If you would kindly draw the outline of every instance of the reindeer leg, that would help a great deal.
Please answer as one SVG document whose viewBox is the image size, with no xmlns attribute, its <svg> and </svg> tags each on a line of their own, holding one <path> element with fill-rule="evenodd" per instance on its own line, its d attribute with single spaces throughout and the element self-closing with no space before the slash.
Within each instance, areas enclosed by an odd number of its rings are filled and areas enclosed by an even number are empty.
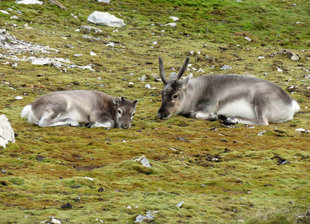
<svg viewBox="0 0 310 224">
<path fill-rule="evenodd" d="M 46 127 L 63 126 L 79 126 L 79 123 L 76 121 L 70 118 L 67 118 L 59 119 L 60 114 L 59 113 L 56 117 L 54 111 L 50 110 L 49 110 L 45 112 L 44 111 L 43 115 L 40 120 L 38 125 L 41 127 Z"/>
<path fill-rule="evenodd" d="M 104 127 L 105 128 L 114 128 L 115 124 L 115 121 L 106 115 L 102 114 L 102 112 L 98 111 L 96 111 L 90 115 L 89 118 L 89 127 L 92 128 Z"/>
<path fill-rule="evenodd" d="M 215 121 L 218 120 L 218 115 L 215 113 L 209 113 L 201 110 L 201 111 L 190 112 L 189 117 L 191 118 L 205 120 Z"/>
</svg>

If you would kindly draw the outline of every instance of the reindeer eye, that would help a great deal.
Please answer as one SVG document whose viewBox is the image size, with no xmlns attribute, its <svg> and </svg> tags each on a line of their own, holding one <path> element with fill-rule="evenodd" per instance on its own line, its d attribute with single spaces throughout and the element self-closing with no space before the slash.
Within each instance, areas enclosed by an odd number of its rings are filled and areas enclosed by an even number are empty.
<svg viewBox="0 0 310 224">
<path fill-rule="evenodd" d="M 121 114 L 123 112 L 120 110 L 118 110 L 118 113 Z"/>
<path fill-rule="evenodd" d="M 178 97 L 178 95 L 173 95 L 173 99 L 177 99 Z"/>
<path fill-rule="evenodd" d="M 136 115 L 134 114 L 136 113 L 132 113 L 132 116 Z"/>
</svg>

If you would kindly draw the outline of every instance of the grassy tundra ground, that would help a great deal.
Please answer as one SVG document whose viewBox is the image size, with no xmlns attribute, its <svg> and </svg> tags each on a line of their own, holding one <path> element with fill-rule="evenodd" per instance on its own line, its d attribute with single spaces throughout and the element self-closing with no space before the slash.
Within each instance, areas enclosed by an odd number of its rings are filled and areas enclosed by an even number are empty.
<svg viewBox="0 0 310 224">
<path fill-rule="evenodd" d="M 13 60 L 6 59 L 7 51 L 0 48 L 0 92 L 0 109 L 10 120 L 16 135 L 16 142 L 0 150 L 0 211 L 1 223 L 41 223 L 54 217 L 64 223 L 133 223 L 137 215 L 145 215 L 147 211 L 157 211 L 151 223 L 309 223 L 309 217 L 303 216 L 310 207 L 310 134 L 294 131 L 298 128 L 310 129 L 310 85 L 309 81 L 310 57 L 310 3 L 306 0 L 287 1 L 217 0 L 204 1 L 184 0 L 175 1 L 165 0 L 114 0 L 108 5 L 91 0 L 62 1 L 69 11 L 64 11 L 46 1 L 41 5 L 19 5 L 11 1 L 0 1 L 0 9 L 8 11 L 11 15 L 0 13 L 0 27 L 21 40 L 54 48 L 60 52 L 36 56 L 65 58 L 78 65 L 92 64 L 93 71 L 74 68 L 64 71 L 51 66 L 33 65 L 26 61 L 18 63 L 16 68 Z M 164 122 L 155 117 L 161 101 L 160 92 L 163 83 L 154 81 L 153 75 L 158 73 L 158 55 L 163 57 L 167 73 L 179 68 L 186 56 L 190 56 L 194 78 L 203 74 L 200 68 L 208 74 L 223 72 L 220 67 L 227 64 L 233 68 L 226 72 L 248 74 L 271 81 L 290 91 L 292 96 L 300 103 L 301 109 L 293 121 L 282 124 L 272 124 L 266 127 L 250 127 L 245 125 L 225 126 L 218 122 L 202 121 L 176 116 Z M 71 89 L 97 89 L 116 96 L 123 95 L 131 99 L 140 99 L 131 130 L 114 130 L 61 127 L 53 128 L 40 128 L 29 124 L 19 116 L 23 107 L 38 97 L 52 91 Z M 124 20 L 127 25 L 120 29 L 98 26 L 103 32 L 86 34 L 74 31 L 87 23 L 87 16 L 95 10 L 108 12 Z M 150 161 L 152 168 L 144 167 L 132 160 L 144 154 Z M 176 16 L 180 19 L 175 28 L 164 25 L 173 22 L 168 16 Z M 284 49 L 300 55 L 299 61 L 292 61 Z M 137 80 L 143 75 L 147 76 L 145 83 Z M 185 203 L 179 208 L 175 205 L 181 201 Z M 69 202 L 72 208 L 61 208 Z M 23 100 L 16 100 L 14 96 L 23 96 Z M 28 52 L 18 56 L 33 56 Z M 128 82 L 134 82 L 134 87 L 129 87 Z M 144 88 L 149 83 L 154 89 Z M 96 52 L 97 56 L 91 56 L 90 51 Z M 34 29 L 26 29 L 25 23 Z M 13 14 L 18 19 L 10 19 Z M 106 45 L 114 42 L 114 47 Z M 83 54 L 79 58 L 73 54 Z M 83 37 L 88 34 L 92 39 Z"/>
</svg>

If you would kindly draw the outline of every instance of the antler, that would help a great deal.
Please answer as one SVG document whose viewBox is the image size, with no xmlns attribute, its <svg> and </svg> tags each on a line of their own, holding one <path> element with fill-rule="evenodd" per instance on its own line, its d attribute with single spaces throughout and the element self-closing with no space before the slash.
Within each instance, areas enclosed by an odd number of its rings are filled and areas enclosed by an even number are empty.
<svg viewBox="0 0 310 224">
<path fill-rule="evenodd" d="M 189 57 L 186 57 L 185 61 L 183 65 L 178 74 L 177 79 L 180 79 L 183 74 L 184 73 L 187 66 L 189 62 Z"/>
<path fill-rule="evenodd" d="M 166 83 L 168 82 L 166 77 L 165 74 L 164 67 L 163 66 L 163 62 L 161 57 L 159 57 L 159 66 L 160 76 L 164 84 L 168 84 Z"/>
</svg>

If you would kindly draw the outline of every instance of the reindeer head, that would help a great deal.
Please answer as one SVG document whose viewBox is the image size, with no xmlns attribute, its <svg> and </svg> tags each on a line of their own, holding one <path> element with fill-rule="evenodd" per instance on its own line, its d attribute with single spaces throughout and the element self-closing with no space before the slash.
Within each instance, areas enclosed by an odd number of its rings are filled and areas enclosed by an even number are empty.
<svg viewBox="0 0 310 224">
<path fill-rule="evenodd" d="M 138 100 L 131 101 L 122 97 L 118 98 L 115 98 L 113 101 L 115 108 L 115 119 L 116 127 L 118 127 L 122 129 L 126 129 L 130 128 L 132 120 L 135 114 L 136 108 L 136 107 Z"/>
<path fill-rule="evenodd" d="M 178 74 L 172 72 L 168 81 L 167 78 L 166 78 L 162 59 L 163 58 L 159 57 L 159 66 L 160 76 L 164 84 L 164 87 L 162 91 L 162 103 L 160 108 L 158 111 L 158 117 L 161 119 L 167 119 L 173 114 L 177 114 L 181 112 L 183 108 L 183 105 L 185 101 L 186 97 L 185 97 L 187 85 L 188 85 L 189 78 L 183 79 L 185 80 L 180 80 L 181 77 L 185 71 L 189 61 L 188 57 L 186 58 L 184 63 Z"/>
</svg>

